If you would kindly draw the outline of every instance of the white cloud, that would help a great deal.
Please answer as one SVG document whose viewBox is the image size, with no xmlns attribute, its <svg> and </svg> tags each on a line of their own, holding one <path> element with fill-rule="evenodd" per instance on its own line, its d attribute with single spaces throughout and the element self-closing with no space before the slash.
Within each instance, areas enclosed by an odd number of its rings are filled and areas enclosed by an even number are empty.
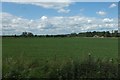
<svg viewBox="0 0 120 80">
<path fill-rule="evenodd" d="M 109 8 L 113 8 L 117 6 L 114 2 L 113 4 L 110 5 Z"/>
<path fill-rule="evenodd" d="M 32 20 L 25 19 L 12 15 L 8 13 L 2 13 L 2 23 L 3 35 L 5 33 L 9 34 L 20 33 L 24 30 L 26 30 L 30 28 L 29 26 L 29 22 Z"/>
<path fill-rule="evenodd" d="M 60 9 L 66 7 L 67 7 L 72 3 L 70 2 L 39 2 L 35 3 L 27 3 L 25 4 L 30 4 L 43 7 L 46 8 L 47 8 Z M 23 4 L 24 4 L 24 3 L 23 2 Z"/>
<path fill-rule="evenodd" d="M 105 16 L 107 13 L 103 11 L 100 11 L 96 12 L 96 13 L 101 16 Z"/>
<path fill-rule="evenodd" d="M 59 9 L 58 12 L 61 13 L 69 13 L 71 11 L 68 9 Z"/>
<path fill-rule="evenodd" d="M 41 7 L 49 9 L 54 9 L 58 11 L 56 12 L 63 13 L 69 13 L 70 9 L 66 9 L 68 8 L 70 4 L 73 4 L 73 2 L 67 1 L 63 2 L 20 2 L 17 4 L 29 4 Z"/>
<path fill-rule="evenodd" d="M 114 20 L 109 18 L 105 18 L 104 17 L 103 22 L 108 23 L 112 22 Z"/>
<path fill-rule="evenodd" d="M 91 31 L 97 30 L 95 31 L 108 30 L 112 30 L 117 29 L 117 19 L 104 18 L 104 19 L 90 17 L 82 16 L 68 16 L 70 17 L 56 16 L 52 17 L 44 16 L 40 17 L 39 19 L 33 20 L 26 19 L 12 15 L 8 13 L 2 13 L 2 24 L 3 34 L 20 34 L 24 31 L 34 32 L 32 33 L 37 34 L 65 34 L 73 32 L 80 33 L 78 32 Z"/>
<path fill-rule="evenodd" d="M 92 21 L 93 20 L 88 20 L 88 23 L 91 23 Z"/>
<path fill-rule="evenodd" d="M 42 16 L 41 19 L 42 20 L 46 20 L 48 18 L 46 16 Z"/>
</svg>

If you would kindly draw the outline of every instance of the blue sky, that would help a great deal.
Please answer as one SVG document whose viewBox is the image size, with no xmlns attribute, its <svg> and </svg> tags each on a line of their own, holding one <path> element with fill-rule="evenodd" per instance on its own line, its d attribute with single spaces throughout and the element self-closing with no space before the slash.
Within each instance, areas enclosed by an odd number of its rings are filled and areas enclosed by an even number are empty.
<svg viewBox="0 0 120 80">
<path fill-rule="evenodd" d="M 24 31 L 27 31 L 32 32 L 36 34 L 61 34 L 75 32 L 77 33 L 86 31 L 101 30 L 113 30 L 117 29 L 117 25 L 118 9 L 118 3 L 116 2 L 74 2 L 58 3 L 52 2 L 54 3 L 37 3 L 39 2 L 33 3 L 20 3 L 6 2 L 2 2 L 2 7 L 3 21 L 2 19 L 3 27 L 3 34 L 19 34 Z M 65 27 L 68 26 L 70 27 Z M 22 26 L 24 27 L 21 27 Z"/>
<path fill-rule="evenodd" d="M 68 7 L 66 8 L 71 10 L 70 12 L 66 14 L 62 13 L 59 13 L 54 9 L 42 8 L 44 7 L 28 4 L 23 4 L 15 3 L 7 2 L 3 2 L 2 5 L 2 10 L 3 12 L 7 12 L 14 15 L 19 16 L 21 16 L 25 18 L 32 19 L 37 19 L 42 16 L 44 15 L 47 16 L 69 16 L 80 15 L 84 15 L 90 17 L 102 17 L 98 15 L 97 16 L 96 12 L 101 10 L 102 11 L 108 12 L 106 13 L 109 14 L 104 17 L 109 17 L 113 18 L 119 16 L 117 15 L 118 13 L 118 7 L 110 8 L 108 7 L 113 3 L 109 2 L 77 2 L 72 4 Z M 117 2 L 114 4 L 118 5 Z"/>
</svg>

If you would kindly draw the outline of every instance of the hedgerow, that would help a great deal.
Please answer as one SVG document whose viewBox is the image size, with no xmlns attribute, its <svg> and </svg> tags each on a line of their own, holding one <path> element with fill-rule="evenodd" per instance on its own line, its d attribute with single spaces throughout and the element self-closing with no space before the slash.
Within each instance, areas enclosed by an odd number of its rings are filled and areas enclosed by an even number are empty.
<svg viewBox="0 0 120 80">
<path fill-rule="evenodd" d="M 3 60 L 3 70 L 2 75 L 3 79 L 11 78 L 18 79 L 18 80 L 24 78 L 28 79 L 33 78 L 39 78 L 37 79 L 43 78 L 50 79 L 54 78 L 60 80 L 68 80 L 66 79 L 73 80 L 80 80 L 86 78 L 118 78 L 118 66 L 119 60 L 117 59 L 97 59 L 90 55 L 83 60 L 84 61 L 76 60 L 75 60 L 71 58 L 66 61 L 65 61 L 61 63 L 57 62 L 57 60 L 48 60 L 44 62 L 44 65 L 42 64 L 37 60 L 25 60 L 21 58 L 15 59 L 11 58 L 7 58 Z"/>
</svg>

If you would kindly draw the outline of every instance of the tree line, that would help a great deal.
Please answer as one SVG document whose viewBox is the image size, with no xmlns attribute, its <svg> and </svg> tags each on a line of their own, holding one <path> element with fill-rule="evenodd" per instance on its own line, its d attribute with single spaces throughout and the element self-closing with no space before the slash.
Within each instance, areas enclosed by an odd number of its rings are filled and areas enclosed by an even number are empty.
<svg viewBox="0 0 120 80">
<path fill-rule="evenodd" d="M 110 31 L 101 31 L 103 32 L 96 31 L 90 32 L 92 31 L 86 32 L 76 33 L 64 34 L 50 35 L 35 35 L 31 32 L 22 32 L 22 34 L 20 35 L 15 35 L 17 34 L 13 35 L 4 35 L 1 37 L 120 37 L 120 32 L 119 34 L 118 30 L 115 30 L 114 32 L 113 30 L 111 34 Z"/>
</svg>

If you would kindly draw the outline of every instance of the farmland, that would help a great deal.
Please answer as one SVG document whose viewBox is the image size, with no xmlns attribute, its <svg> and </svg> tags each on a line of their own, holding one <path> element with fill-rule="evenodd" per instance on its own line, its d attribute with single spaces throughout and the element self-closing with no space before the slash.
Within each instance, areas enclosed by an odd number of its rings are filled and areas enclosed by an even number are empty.
<svg viewBox="0 0 120 80">
<path fill-rule="evenodd" d="M 116 59 L 118 56 L 118 39 L 116 38 L 83 38 L 75 37 L 67 38 L 69 37 L 61 38 L 44 38 L 32 37 L 24 38 L 22 37 L 18 38 L 10 37 L 12 38 L 8 37 L 2 39 L 2 47 L 3 53 L 2 51 L 3 61 L 3 66 L 4 66 L 3 70 L 3 74 L 6 74 L 9 69 L 7 64 L 6 59 L 12 59 L 16 61 L 18 60 L 16 59 L 20 59 L 20 61 L 24 61 L 24 63 L 26 63 L 30 61 L 34 61 L 35 60 L 43 66 L 44 65 L 46 61 L 57 61 L 57 63 L 62 63 L 68 60 L 69 59 L 77 60 L 81 60 L 81 61 L 85 59 L 88 54 L 90 54 L 94 56 L 96 58 L 100 58 L 104 59 L 111 58 Z M 16 67 L 13 65 L 12 65 L 12 66 Z M 51 62 L 50 64 L 52 64 Z M 40 68 L 40 65 L 39 66 Z"/>
<path fill-rule="evenodd" d="M 116 38 L 3 38 L 3 47 L 2 45 L 3 51 L 3 58 L 12 57 L 16 57 L 14 58 L 21 56 L 19 55 L 23 55 L 26 58 L 35 58 L 42 59 L 53 58 L 56 54 L 57 59 L 66 59 L 66 57 L 81 58 L 85 57 L 88 53 L 90 53 L 96 57 L 106 58 L 116 58 L 118 54 L 118 42 Z"/>
<path fill-rule="evenodd" d="M 2 38 L 0 36 L 0 79 L 2 75 L 2 65 L 1 67 L 2 63 Z"/>
</svg>

